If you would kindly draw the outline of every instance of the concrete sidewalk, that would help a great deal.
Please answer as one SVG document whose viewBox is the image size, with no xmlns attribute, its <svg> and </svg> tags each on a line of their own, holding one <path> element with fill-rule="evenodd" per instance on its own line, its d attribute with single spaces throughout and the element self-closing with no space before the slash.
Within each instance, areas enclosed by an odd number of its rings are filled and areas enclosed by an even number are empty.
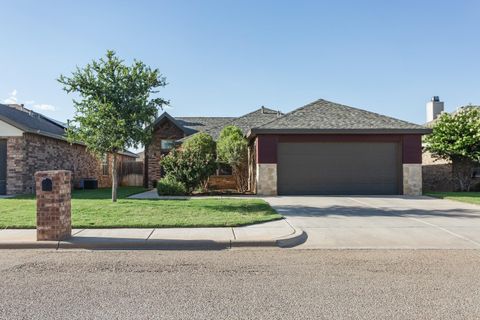
<svg viewBox="0 0 480 320">
<path fill-rule="evenodd" d="M 115 249 L 119 250 L 126 249 L 153 249 L 176 250 L 227 249 L 237 247 L 292 247 L 306 241 L 306 236 L 303 232 L 292 227 L 286 220 L 281 220 L 241 227 L 209 228 L 149 228 L 135 229 L 131 228 L 111 229 L 73 229 L 71 238 L 65 241 L 36 241 L 36 229 L 8 229 L 0 230 L 0 249 L 54 248 L 59 249 L 79 248 L 88 249 Z"/>
</svg>

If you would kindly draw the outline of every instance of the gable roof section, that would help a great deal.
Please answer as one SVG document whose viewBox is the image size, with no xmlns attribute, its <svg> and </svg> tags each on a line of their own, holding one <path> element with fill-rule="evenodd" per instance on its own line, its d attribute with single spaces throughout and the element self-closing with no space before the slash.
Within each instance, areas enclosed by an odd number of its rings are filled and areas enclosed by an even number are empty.
<svg viewBox="0 0 480 320">
<path fill-rule="evenodd" d="M 164 120 L 168 120 L 171 122 L 185 133 L 187 133 L 186 130 L 187 132 L 186 128 L 181 125 L 176 119 L 166 112 L 164 112 L 154 121 L 153 125 L 153 129 L 154 128 Z"/>
<path fill-rule="evenodd" d="M 290 133 L 294 134 L 305 133 L 372 133 L 387 134 L 392 133 L 417 134 L 430 133 L 431 130 L 423 126 L 400 120 L 368 111 L 343 105 L 325 100 L 320 99 L 286 114 L 279 118 L 254 128 L 253 127 L 248 136 L 265 133 Z"/>
<path fill-rule="evenodd" d="M 236 126 L 240 128 L 245 135 L 253 128 L 260 126 L 266 123 L 276 119 L 283 114 L 278 111 L 263 107 L 254 111 L 224 123 L 221 125 L 204 131 L 212 136 L 214 140 L 218 139 L 221 131 L 224 127 L 229 126 Z"/>
<path fill-rule="evenodd" d="M 65 130 L 65 126 L 63 126 L 59 123 L 48 118 L 40 114 L 20 106 L 12 106 L 0 104 L 0 120 L 1 120 L 25 132 L 38 134 L 60 139 L 64 139 Z M 22 110 L 17 109 L 22 107 Z"/>
<path fill-rule="evenodd" d="M 154 127 L 158 124 L 165 119 L 167 119 L 184 132 L 186 136 L 196 133 L 200 131 L 205 131 L 210 129 L 213 127 L 217 126 L 236 118 L 230 117 L 174 117 L 167 113 L 168 112 L 163 112 L 155 121 L 153 125 Z"/>
</svg>

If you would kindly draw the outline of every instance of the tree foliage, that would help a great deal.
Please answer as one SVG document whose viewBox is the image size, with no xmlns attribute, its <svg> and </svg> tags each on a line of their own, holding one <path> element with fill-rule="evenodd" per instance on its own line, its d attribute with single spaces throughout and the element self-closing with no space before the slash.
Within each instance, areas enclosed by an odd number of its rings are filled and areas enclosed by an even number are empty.
<svg viewBox="0 0 480 320">
<path fill-rule="evenodd" d="M 462 108 L 457 112 L 452 114 L 444 113 L 435 121 L 432 134 L 428 135 L 425 139 L 426 149 L 435 157 L 451 161 L 453 165 L 455 177 L 462 191 L 466 191 L 470 189 L 473 168 L 480 160 L 480 107 L 474 106 L 467 106 Z"/>
<path fill-rule="evenodd" d="M 233 126 L 227 126 L 221 131 L 219 139 L 217 143 L 217 154 L 219 162 L 227 164 L 232 167 L 233 174 L 235 177 L 237 188 L 239 192 L 245 192 L 248 188 L 248 142 L 240 128 Z"/>
<path fill-rule="evenodd" d="M 174 179 L 184 185 L 186 190 L 189 194 L 199 187 L 205 187 L 209 177 L 216 171 L 215 143 L 211 136 L 205 133 L 198 133 L 188 138 L 184 143 L 180 149 L 171 150 L 171 152 L 161 160 L 161 165 L 169 179 Z"/>
<path fill-rule="evenodd" d="M 80 99 L 74 99 L 75 114 L 73 120 L 69 122 L 67 136 L 70 142 L 80 141 L 86 144 L 87 149 L 99 155 L 113 153 L 112 180 L 112 200 L 116 202 L 117 178 L 116 153 L 129 148 L 136 148 L 147 143 L 151 136 L 151 126 L 157 115 L 157 108 L 161 108 L 169 102 L 159 97 L 152 98 L 151 95 L 158 93 L 157 88 L 166 86 L 166 80 L 157 69 L 152 69 L 140 61 L 135 60 L 131 66 L 125 65 L 124 61 L 117 57 L 114 51 L 107 51 L 106 56 L 97 61 L 93 61 L 82 68 L 78 67 L 69 77 L 62 75 L 58 79 L 67 93 L 76 93 Z"/>
</svg>

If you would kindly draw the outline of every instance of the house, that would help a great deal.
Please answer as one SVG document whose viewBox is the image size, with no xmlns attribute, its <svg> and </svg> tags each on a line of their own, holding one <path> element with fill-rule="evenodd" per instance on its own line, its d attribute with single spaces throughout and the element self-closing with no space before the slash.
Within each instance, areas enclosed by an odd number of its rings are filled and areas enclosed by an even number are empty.
<svg viewBox="0 0 480 320">
<path fill-rule="evenodd" d="M 165 113 L 157 119 L 153 142 L 146 150 L 147 181 L 150 187 L 155 179 L 161 179 L 160 157 L 174 145 L 175 139 L 180 140 L 189 135 L 201 131 L 207 132 L 215 138 L 225 125 L 237 125 L 242 129 L 249 141 L 249 162 L 250 190 L 260 195 L 364 194 L 393 194 L 420 195 L 422 191 L 422 155 L 421 136 L 432 131 L 426 127 L 363 110 L 320 99 L 286 114 L 265 107 L 238 118 L 198 118 L 190 122 L 185 118 L 175 118 Z"/>
<path fill-rule="evenodd" d="M 161 158 L 169 152 L 177 143 L 181 143 L 187 137 L 199 132 L 205 132 L 209 134 L 217 141 L 221 130 L 228 125 L 234 125 L 242 129 L 245 135 L 252 126 L 256 126 L 270 121 L 278 117 L 280 112 L 263 107 L 240 117 L 173 117 L 165 112 L 155 120 L 152 141 L 145 149 L 145 186 L 150 187 L 154 187 L 157 181 L 164 175 L 160 165 Z M 219 168 L 215 176 L 210 177 L 209 182 L 209 187 L 213 189 L 235 189 L 235 181 L 232 176 L 230 168 Z"/>
<path fill-rule="evenodd" d="M 64 124 L 28 109 L 21 105 L 8 105 L 0 104 L 0 194 L 22 194 L 34 192 L 34 175 L 35 171 L 63 169 L 72 171 L 74 183 L 78 186 L 83 178 L 96 179 L 99 187 L 111 187 L 111 154 L 101 159 L 86 150 L 85 146 L 79 143 L 70 144 L 66 141 Z M 121 152 L 118 163 L 135 160 L 136 155 L 129 152 Z"/>
<path fill-rule="evenodd" d="M 457 183 L 454 177 L 454 163 L 448 160 L 436 158 L 429 152 L 428 152 L 423 145 L 422 161 L 423 165 L 422 169 L 423 175 L 423 189 L 426 191 L 437 191 L 442 192 L 454 191 L 458 189 Z M 434 96 L 426 105 L 426 117 L 427 121 L 425 126 L 431 128 L 434 126 L 437 119 L 444 111 L 444 103 L 438 96 Z M 472 172 L 474 180 L 472 186 L 480 183 L 480 166 Z"/>
</svg>

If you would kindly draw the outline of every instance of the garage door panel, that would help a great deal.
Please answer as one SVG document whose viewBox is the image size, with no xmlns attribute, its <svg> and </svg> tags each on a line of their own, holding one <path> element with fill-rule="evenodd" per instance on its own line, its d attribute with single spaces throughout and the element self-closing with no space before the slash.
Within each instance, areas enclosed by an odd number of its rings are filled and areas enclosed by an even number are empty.
<svg viewBox="0 0 480 320">
<path fill-rule="evenodd" d="M 398 194 L 398 175 L 399 167 L 398 144 L 394 143 L 280 143 L 278 151 L 278 194 Z"/>
</svg>

